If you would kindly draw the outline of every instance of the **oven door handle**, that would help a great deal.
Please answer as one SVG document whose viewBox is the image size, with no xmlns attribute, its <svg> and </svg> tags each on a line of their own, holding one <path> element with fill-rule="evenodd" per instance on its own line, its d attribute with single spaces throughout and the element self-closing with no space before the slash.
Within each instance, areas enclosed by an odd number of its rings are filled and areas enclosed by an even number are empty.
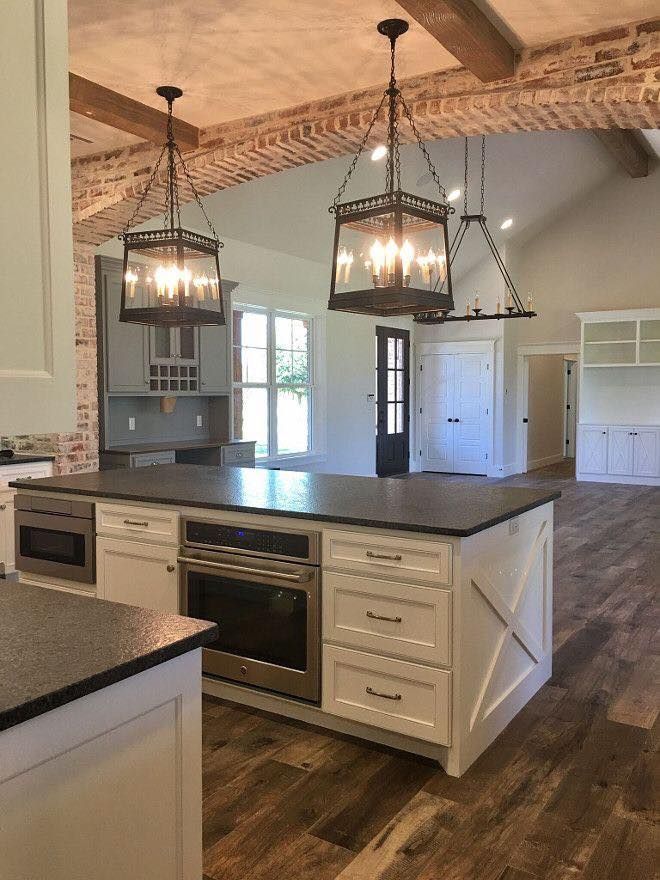
<svg viewBox="0 0 660 880">
<path fill-rule="evenodd" d="M 291 573 L 275 571 L 265 568 L 250 567 L 210 561 L 192 557 L 178 556 L 178 563 L 195 565 L 216 570 L 235 572 L 250 575 L 255 575 L 298 583 L 304 583 L 312 579 L 312 575 L 310 572 L 305 572 Z"/>
</svg>

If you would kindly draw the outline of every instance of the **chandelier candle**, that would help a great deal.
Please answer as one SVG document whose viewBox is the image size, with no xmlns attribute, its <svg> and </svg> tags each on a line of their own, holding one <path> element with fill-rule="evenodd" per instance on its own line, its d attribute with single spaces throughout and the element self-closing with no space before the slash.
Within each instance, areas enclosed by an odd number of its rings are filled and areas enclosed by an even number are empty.
<svg viewBox="0 0 660 880">
<path fill-rule="evenodd" d="M 389 19 L 378 24 L 378 31 L 390 40 L 391 66 L 389 84 L 372 118 L 347 174 L 330 209 L 335 216 L 335 233 L 329 309 L 376 315 L 414 314 L 422 309 L 453 309 L 449 271 L 447 222 L 449 214 L 453 212 L 410 112 L 397 85 L 395 74 L 395 46 L 397 38 L 408 31 L 408 23 L 399 19 Z M 368 142 L 375 123 L 383 108 L 387 108 L 388 140 L 386 149 L 385 192 L 350 202 L 341 202 L 342 197 L 359 159 Z M 401 190 L 399 122 L 404 117 L 410 125 L 440 193 L 440 201 L 436 202 Z"/>
</svg>

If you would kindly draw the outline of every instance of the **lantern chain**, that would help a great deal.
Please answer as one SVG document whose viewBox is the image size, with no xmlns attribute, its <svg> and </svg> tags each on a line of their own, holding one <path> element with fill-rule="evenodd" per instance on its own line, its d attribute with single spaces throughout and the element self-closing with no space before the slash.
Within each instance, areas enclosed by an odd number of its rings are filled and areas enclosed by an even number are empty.
<svg viewBox="0 0 660 880">
<path fill-rule="evenodd" d="M 440 180 L 436 169 L 434 165 L 424 142 L 418 130 L 411 112 L 408 107 L 402 95 L 400 95 L 399 99 L 406 117 L 417 140 L 418 146 L 425 158 L 433 179 L 437 186 L 442 199 L 446 202 L 446 191 Z"/>
<path fill-rule="evenodd" d="M 142 193 L 134 211 L 127 223 L 124 231 L 128 231 L 132 227 L 142 208 L 158 174 L 163 158 L 167 149 L 167 144 L 165 144 L 162 149 L 157 161 L 156 162 L 151 175 Z"/>
<path fill-rule="evenodd" d="M 364 149 L 387 96 L 387 92 L 385 92 L 382 97 L 380 102 L 371 119 L 368 127 L 360 143 L 357 151 L 333 201 L 332 205 L 328 209 L 330 213 L 334 213 L 342 197 L 351 178 L 360 157 Z"/>
<path fill-rule="evenodd" d="M 214 226 L 205 209 L 203 203 L 181 154 L 179 147 L 175 145 L 176 152 L 178 156 L 187 181 L 198 205 L 215 240 L 219 243 L 219 237 Z"/>
</svg>

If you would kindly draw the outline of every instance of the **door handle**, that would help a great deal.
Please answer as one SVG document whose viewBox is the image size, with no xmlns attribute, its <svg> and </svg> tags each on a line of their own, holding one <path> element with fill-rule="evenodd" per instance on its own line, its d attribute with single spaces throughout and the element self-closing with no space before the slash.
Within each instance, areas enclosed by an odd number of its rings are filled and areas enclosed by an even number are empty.
<svg viewBox="0 0 660 880">
<path fill-rule="evenodd" d="M 379 692 L 375 690 L 369 686 L 366 686 L 366 692 L 367 694 L 379 697 L 386 699 L 395 701 L 399 701 L 402 699 L 402 695 L 399 693 L 390 694 Z"/>
<path fill-rule="evenodd" d="M 311 574 L 307 572 L 292 573 L 275 571 L 253 567 L 234 565 L 227 563 L 221 563 L 198 559 L 191 557 L 178 556 L 177 560 L 181 563 L 191 564 L 216 570 L 232 571 L 245 574 L 249 574 L 276 579 L 284 580 L 296 583 L 303 583 L 311 580 Z"/>
<path fill-rule="evenodd" d="M 448 418 L 447 421 L 451 423 L 453 420 L 452 418 Z"/>
<path fill-rule="evenodd" d="M 525 425 L 526 424 L 529 422 L 529 419 L 527 418 L 523 418 L 522 421 Z"/>
<path fill-rule="evenodd" d="M 460 419 L 459 418 L 455 418 L 452 420 L 456 423 L 460 422 Z"/>
<path fill-rule="evenodd" d="M 402 554 L 380 554 L 367 550 L 366 552 L 366 556 L 371 559 L 375 559 L 395 561 L 402 561 Z"/>
<path fill-rule="evenodd" d="M 172 564 L 168 564 L 166 568 L 167 572 L 172 573 L 175 571 L 176 567 L 176 566 Z"/>
<path fill-rule="evenodd" d="M 397 623 L 401 623 L 403 619 L 399 616 L 393 617 L 379 615 L 367 609 L 366 613 L 366 617 L 372 619 L 377 620 Z"/>
</svg>

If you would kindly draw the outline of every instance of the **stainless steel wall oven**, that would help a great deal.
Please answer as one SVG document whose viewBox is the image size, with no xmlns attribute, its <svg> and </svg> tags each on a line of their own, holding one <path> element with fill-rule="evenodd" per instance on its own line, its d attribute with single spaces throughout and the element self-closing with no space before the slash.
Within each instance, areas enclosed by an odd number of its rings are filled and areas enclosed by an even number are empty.
<svg viewBox="0 0 660 880">
<path fill-rule="evenodd" d="M 217 622 L 220 637 L 203 651 L 203 671 L 208 674 L 316 703 L 320 702 L 320 593 L 319 534 L 314 532 L 265 528 L 184 518 L 182 522 L 182 549 L 180 557 L 180 609 L 183 614 Z"/>
</svg>

